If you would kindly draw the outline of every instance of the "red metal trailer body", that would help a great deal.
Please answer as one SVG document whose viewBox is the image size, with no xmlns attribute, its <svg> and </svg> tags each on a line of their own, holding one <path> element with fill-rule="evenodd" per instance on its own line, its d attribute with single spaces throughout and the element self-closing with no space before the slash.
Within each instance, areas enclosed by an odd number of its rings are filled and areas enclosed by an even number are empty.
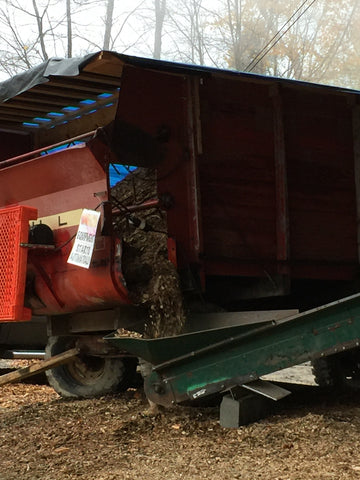
<svg viewBox="0 0 360 480">
<path fill-rule="evenodd" d="M 218 71 L 187 71 L 178 76 L 164 67 L 155 70 L 132 66 L 124 69 L 117 117 L 153 134 L 157 125 L 166 124 L 172 132 L 165 159 L 158 167 L 159 192 L 170 192 L 174 200 L 174 207 L 168 211 L 169 235 L 177 239 L 179 266 L 196 265 L 204 286 L 209 277 L 243 277 L 247 280 L 238 287 L 245 292 L 243 297 L 290 293 L 291 280 L 354 281 L 359 274 L 358 223 L 359 183 L 357 178 L 359 166 L 359 93 L 322 86 Z M 226 280 L 226 291 L 233 285 L 232 280 Z M 256 283 L 251 278 L 265 279 Z"/>
<path fill-rule="evenodd" d="M 113 235 L 110 228 L 116 208 L 112 204 L 108 170 L 112 164 L 156 169 L 157 197 L 139 208 L 166 206 L 169 256 L 178 268 L 185 296 L 200 296 L 208 308 L 233 310 L 248 309 L 310 308 L 358 291 L 360 230 L 359 225 L 360 199 L 360 94 L 356 91 L 241 73 L 148 60 L 107 52 L 101 52 L 84 58 L 50 62 L 0 85 L 0 218 L 5 226 L 0 231 L 0 255 L 7 270 L 0 268 L 0 300 L 5 306 L 0 312 L 0 322 L 25 321 L 33 314 L 50 316 L 51 335 L 66 336 L 111 331 L 134 316 L 121 266 L 121 238 Z M 91 266 L 86 269 L 67 263 L 83 209 L 99 210 L 101 214 Z M 24 208 L 21 233 L 16 238 L 18 264 L 11 262 L 8 244 L 1 237 L 8 235 L 6 214 L 12 208 Z M 44 242 L 26 242 L 26 225 L 46 224 L 54 238 Z M 94 355 L 107 356 L 107 347 L 96 347 L 90 338 L 87 347 Z M 8 295 L 15 280 L 8 280 L 8 269 L 18 270 L 16 293 Z M 59 151 L 46 146 L 70 141 L 67 149 Z M 74 136 L 81 145 L 71 143 Z"/>
</svg>

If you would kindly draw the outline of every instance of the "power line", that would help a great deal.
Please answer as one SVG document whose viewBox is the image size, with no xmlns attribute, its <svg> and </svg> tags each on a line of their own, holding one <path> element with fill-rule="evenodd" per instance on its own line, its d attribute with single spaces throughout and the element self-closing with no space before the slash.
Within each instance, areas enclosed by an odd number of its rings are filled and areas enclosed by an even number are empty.
<svg viewBox="0 0 360 480">
<path fill-rule="evenodd" d="M 292 15 L 284 24 L 278 31 L 270 40 L 261 50 L 251 61 L 247 66 L 245 69 L 246 72 L 256 60 L 268 47 L 276 38 L 280 33 L 286 26 L 302 8 L 308 1 L 309 0 L 304 0 L 304 1 L 296 10 Z"/>
<path fill-rule="evenodd" d="M 281 35 L 280 34 L 282 30 L 286 27 L 297 14 L 306 4 L 309 0 L 304 0 L 303 2 L 296 10 L 292 15 L 272 38 L 251 61 L 244 70 L 251 72 L 258 64 L 269 52 L 283 37 L 290 29 L 306 12 L 317 0 L 312 0 L 308 6 L 302 11 Z"/>
</svg>

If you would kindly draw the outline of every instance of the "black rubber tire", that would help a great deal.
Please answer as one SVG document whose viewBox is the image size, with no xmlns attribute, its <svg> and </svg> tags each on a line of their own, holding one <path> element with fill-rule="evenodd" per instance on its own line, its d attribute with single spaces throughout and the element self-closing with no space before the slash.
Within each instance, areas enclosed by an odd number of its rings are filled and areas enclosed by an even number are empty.
<svg viewBox="0 0 360 480">
<path fill-rule="evenodd" d="M 312 368 L 316 383 L 321 387 L 329 388 L 334 388 L 344 390 L 360 390 L 360 349 L 354 349 L 315 360 L 312 363 Z"/>
<path fill-rule="evenodd" d="M 312 362 L 312 371 L 315 378 L 315 382 L 321 387 L 325 388 L 334 387 L 339 387 L 342 383 L 342 376 L 339 371 L 333 359 L 331 358 L 320 358 Z"/>
<path fill-rule="evenodd" d="M 94 397 L 126 390 L 128 388 L 130 379 L 133 374 L 133 369 L 137 367 L 128 362 L 128 368 L 125 367 L 126 360 L 119 358 L 103 358 L 79 354 L 75 361 L 46 371 L 46 375 L 49 383 L 60 396 L 70 398 L 85 398 Z M 51 357 L 73 347 L 76 340 L 72 337 L 55 337 L 49 338 L 46 348 L 46 359 Z"/>
</svg>

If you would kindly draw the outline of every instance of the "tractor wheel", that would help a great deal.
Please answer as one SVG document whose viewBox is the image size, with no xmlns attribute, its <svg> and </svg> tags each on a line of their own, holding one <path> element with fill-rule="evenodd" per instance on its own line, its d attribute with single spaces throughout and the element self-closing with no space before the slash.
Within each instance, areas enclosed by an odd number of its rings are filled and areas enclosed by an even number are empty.
<svg viewBox="0 0 360 480">
<path fill-rule="evenodd" d="M 334 387 L 338 389 L 349 389 L 359 391 L 360 389 L 360 349 L 354 349 L 345 352 L 318 359 L 312 362 L 314 378 L 317 384 L 321 387 Z"/>
<path fill-rule="evenodd" d="M 135 375 L 136 365 L 133 359 L 107 358 L 91 356 L 91 355 L 80 354 L 71 362 L 46 371 L 46 375 L 49 383 L 61 397 L 83 398 L 100 396 L 109 393 L 124 391 L 128 388 L 133 376 Z M 71 337 L 50 337 L 46 349 L 46 357 L 49 358 L 73 347 L 76 340 Z"/>
<path fill-rule="evenodd" d="M 315 378 L 315 382 L 321 387 L 325 388 L 334 387 L 338 387 L 341 383 L 341 376 L 338 369 L 334 363 L 333 359 L 329 358 L 320 358 L 312 362 L 312 371 Z"/>
</svg>

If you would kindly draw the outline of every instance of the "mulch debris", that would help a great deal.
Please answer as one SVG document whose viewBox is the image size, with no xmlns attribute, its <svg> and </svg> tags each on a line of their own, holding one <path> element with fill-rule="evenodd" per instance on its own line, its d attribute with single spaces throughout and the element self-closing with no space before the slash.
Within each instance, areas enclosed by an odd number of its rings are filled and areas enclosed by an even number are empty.
<svg viewBox="0 0 360 480">
<path fill-rule="evenodd" d="M 144 415 L 146 400 L 141 389 L 129 390 L 122 395 L 80 400 L 62 400 L 50 387 L 42 385 L 16 384 L 2 387 L 0 399 L 0 480 L 7 480 L 99 480 L 140 479 L 157 480 L 163 478 L 170 480 L 186 479 L 265 480 L 360 479 L 360 401 L 356 397 L 321 393 L 316 387 L 310 387 L 282 406 L 278 412 L 256 423 L 236 429 L 223 429 L 218 422 L 219 407 L 191 407 L 177 406 L 154 417 Z"/>
<path fill-rule="evenodd" d="M 144 335 L 149 338 L 178 335 L 182 331 L 185 321 L 185 317 L 178 275 L 176 268 L 167 258 L 167 236 L 166 213 L 163 209 L 152 208 L 134 213 L 129 212 L 128 206 L 138 205 L 157 198 L 156 177 L 156 171 L 151 169 L 139 168 L 113 187 L 112 194 L 115 203 L 121 212 L 115 225 L 116 230 L 123 241 L 123 247 L 122 268 L 133 303 L 146 308 L 148 312 L 148 321 L 146 322 Z"/>
</svg>

